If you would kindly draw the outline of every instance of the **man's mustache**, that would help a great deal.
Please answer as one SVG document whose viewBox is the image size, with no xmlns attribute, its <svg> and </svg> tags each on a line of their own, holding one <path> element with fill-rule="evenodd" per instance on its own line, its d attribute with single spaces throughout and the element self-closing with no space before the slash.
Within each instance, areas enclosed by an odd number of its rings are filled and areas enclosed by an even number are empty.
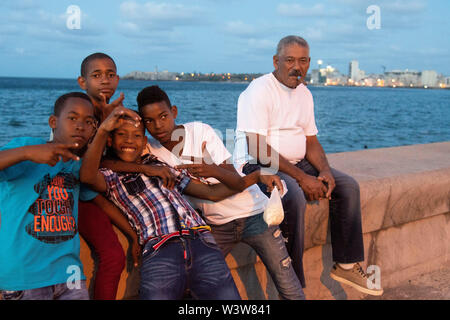
<svg viewBox="0 0 450 320">
<path fill-rule="evenodd" d="M 293 70 L 290 74 L 289 72 L 289 76 L 303 77 L 302 73 L 299 71 L 294 70 L 294 72 Z"/>
</svg>

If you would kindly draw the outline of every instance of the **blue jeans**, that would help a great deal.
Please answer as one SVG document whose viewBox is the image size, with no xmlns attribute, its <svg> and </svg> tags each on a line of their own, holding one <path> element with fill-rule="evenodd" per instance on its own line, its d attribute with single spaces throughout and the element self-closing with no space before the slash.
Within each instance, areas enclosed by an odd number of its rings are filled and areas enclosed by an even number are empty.
<svg viewBox="0 0 450 320">
<path fill-rule="evenodd" d="M 183 298 L 185 292 L 188 288 L 193 298 L 205 300 L 240 300 L 240 296 L 228 267 L 219 248 L 210 232 L 205 232 L 190 236 L 185 236 L 172 238 L 162 245 L 157 251 L 151 247 L 159 240 L 151 240 L 144 246 L 142 259 L 140 288 L 139 293 L 140 299 L 147 300 L 178 300 Z"/>
<path fill-rule="evenodd" d="M 329 206 L 330 227 L 333 261 L 340 263 L 349 263 L 364 261 L 364 251 L 361 220 L 360 189 L 356 180 L 349 176 L 335 169 L 330 168 L 336 183 L 336 186 L 331 195 Z M 281 171 L 276 174 L 287 183 L 288 192 L 282 199 L 285 217 L 280 227 L 284 235 L 288 238 L 287 249 L 292 260 L 295 271 L 301 282 L 303 287 L 305 287 L 305 282 L 302 259 L 304 248 L 304 240 L 305 224 L 304 220 L 307 202 L 303 191 L 295 179 Z M 317 177 L 319 173 L 305 158 L 295 165 L 307 174 Z M 242 170 L 246 175 L 260 167 L 256 164 L 246 164 Z M 261 190 L 268 195 L 265 184 L 258 184 Z"/>
<path fill-rule="evenodd" d="M 263 218 L 263 213 L 249 217 L 236 219 L 223 225 L 210 225 L 215 238 L 225 257 L 237 243 L 242 242 L 247 244 L 255 250 L 271 276 L 274 283 L 281 297 L 288 300 L 304 300 L 305 296 L 300 282 L 293 268 L 281 231 L 278 226 L 274 226 L 268 227 Z"/>
<path fill-rule="evenodd" d="M 45 287 L 40 288 L 23 290 L 19 291 L 0 291 L 1 296 L 3 300 L 89 300 L 89 295 L 86 286 L 85 280 L 80 282 L 80 288 L 74 288 L 72 289 L 68 288 L 66 283 L 63 283 Z"/>
</svg>

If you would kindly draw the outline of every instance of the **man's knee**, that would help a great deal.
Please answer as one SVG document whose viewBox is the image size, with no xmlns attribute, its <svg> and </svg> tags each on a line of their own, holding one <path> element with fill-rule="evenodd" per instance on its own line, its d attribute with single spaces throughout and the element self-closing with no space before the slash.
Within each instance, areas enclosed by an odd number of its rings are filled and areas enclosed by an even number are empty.
<svg viewBox="0 0 450 320">
<path fill-rule="evenodd" d="M 347 197 L 358 196 L 359 198 L 360 191 L 360 187 L 358 182 L 352 177 L 346 174 L 332 168 L 332 172 L 335 178 L 335 182 L 336 184 L 335 188 L 333 192 L 336 196 L 340 197 L 342 196 Z"/>
</svg>

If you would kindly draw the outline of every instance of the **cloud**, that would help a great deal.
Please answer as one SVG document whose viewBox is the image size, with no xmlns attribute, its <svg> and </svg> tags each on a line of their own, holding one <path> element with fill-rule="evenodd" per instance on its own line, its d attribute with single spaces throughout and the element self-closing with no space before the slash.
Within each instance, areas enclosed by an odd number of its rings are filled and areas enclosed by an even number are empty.
<svg viewBox="0 0 450 320">
<path fill-rule="evenodd" d="M 95 41 L 98 42 L 98 37 L 105 33 L 105 29 L 100 25 L 85 12 L 81 12 L 80 20 L 81 22 L 80 29 L 76 29 L 72 30 L 67 27 L 67 21 L 69 14 L 65 12 L 54 13 L 35 6 L 37 5 L 32 1 L 25 1 L 24 4 L 17 7 L 12 7 L 4 12 L 0 16 L 0 30 L 3 36 L 12 38 L 15 42 L 18 36 L 24 38 L 31 37 L 33 41 L 38 40 L 67 43 L 73 41 L 87 43 Z M 34 10 L 21 9 L 26 3 Z"/>
<path fill-rule="evenodd" d="M 25 49 L 23 48 L 15 48 L 15 52 L 20 55 L 23 55 L 25 53 Z"/>
<path fill-rule="evenodd" d="M 414 14 L 423 12 L 427 7 L 427 0 L 376 0 L 378 1 L 370 0 L 331 0 L 331 3 L 338 5 L 342 8 L 343 7 L 351 9 L 354 12 L 361 15 L 365 15 L 367 7 L 371 5 L 375 5 L 379 6 L 384 14 Z"/>
<path fill-rule="evenodd" d="M 137 32 L 172 29 L 177 26 L 203 25 L 204 21 L 202 17 L 204 14 L 204 10 L 195 6 L 187 6 L 183 4 L 173 3 L 169 3 L 147 2 L 142 4 L 132 1 L 122 2 L 120 6 L 120 12 L 121 20 L 119 23 L 119 27 L 126 31 L 132 31 Z"/>
<path fill-rule="evenodd" d="M 116 31 L 120 34 L 126 37 L 132 46 L 137 45 L 143 48 L 135 54 L 139 55 L 153 53 L 177 54 L 181 51 L 186 53 L 193 50 L 192 43 L 195 40 L 186 32 L 186 28 L 193 27 L 204 27 L 207 23 L 208 19 L 204 9 L 197 6 L 169 2 L 154 2 L 138 3 L 134 1 L 126 1 L 121 4 L 119 8 L 119 20 L 116 26 Z"/>
<path fill-rule="evenodd" d="M 395 1 L 386 1 L 388 2 L 382 4 L 381 7 L 391 13 L 400 13 L 405 14 L 416 13 L 420 13 L 424 11 L 422 10 L 425 10 L 427 6 L 426 2 L 421 0 L 412 0 L 414 1 L 408 0 L 409 1 L 401 0 L 397 0 Z"/>
<path fill-rule="evenodd" d="M 250 25 L 238 20 L 239 21 L 231 21 L 227 22 L 224 28 L 225 32 L 234 35 L 247 37 L 245 36 L 254 36 L 257 32 L 256 33 L 257 29 L 255 26 Z"/>
<path fill-rule="evenodd" d="M 252 49 L 261 50 L 265 50 L 263 51 L 270 50 L 275 52 L 275 51 L 277 44 L 277 42 L 272 40 L 266 39 L 261 39 L 249 38 L 247 44 L 248 44 L 248 48 Z"/>
<path fill-rule="evenodd" d="M 327 7 L 323 4 L 316 4 L 311 7 L 305 7 L 299 4 L 295 3 L 288 4 L 282 3 L 277 6 L 277 13 L 283 16 L 296 17 L 308 18 L 317 17 L 322 17 L 337 16 L 337 10 L 333 8 Z"/>
<path fill-rule="evenodd" d="M 39 8 L 39 3 L 35 0 L 3 0 L 3 5 L 10 8 L 22 10 L 32 10 Z"/>
</svg>

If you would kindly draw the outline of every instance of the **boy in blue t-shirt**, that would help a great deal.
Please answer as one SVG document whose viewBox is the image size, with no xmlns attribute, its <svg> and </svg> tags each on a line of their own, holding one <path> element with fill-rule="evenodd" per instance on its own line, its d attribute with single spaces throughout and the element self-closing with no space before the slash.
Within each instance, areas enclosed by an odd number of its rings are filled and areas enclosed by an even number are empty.
<svg viewBox="0 0 450 320">
<path fill-rule="evenodd" d="M 79 256 L 80 246 L 78 231 L 78 199 L 91 200 L 97 197 L 97 193 L 81 187 L 79 182 L 80 158 L 96 129 L 93 107 L 89 97 L 85 93 L 73 92 L 60 97 L 55 101 L 54 114 L 49 117 L 49 124 L 54 134 L 54 140 L 48 143 L 38 138 L 22 138 L 14 139 L 0 150 L 0 295 L 4 300 L 15 299 L 88 299 L 83 270 Z"/>
</svg>

